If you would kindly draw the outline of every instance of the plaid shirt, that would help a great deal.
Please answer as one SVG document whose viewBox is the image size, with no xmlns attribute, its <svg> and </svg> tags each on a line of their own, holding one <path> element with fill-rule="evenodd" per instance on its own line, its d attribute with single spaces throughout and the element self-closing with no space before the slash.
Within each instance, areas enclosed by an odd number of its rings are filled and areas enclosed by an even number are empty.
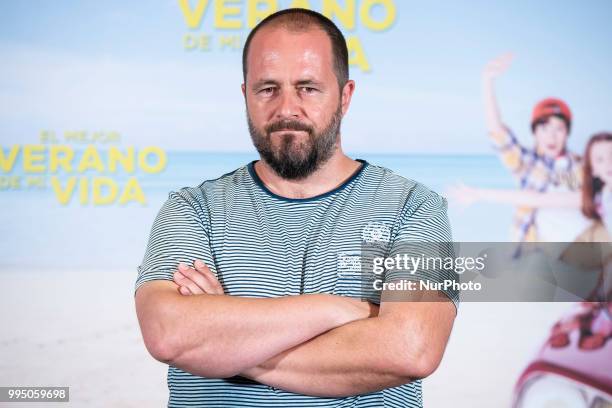
<svg viewBox="0 0 612 408">
<path fill-rule="evenodd" d="M 551 159 L 537 154 L 535 150 L 522 146 L 510 129 L 506 128 L 504 132 L 490 132 L 490 137 L 504 165 L 509 168 L 519 183 L 521 189 L 543 192 L 547 191 L 550 187 L 562 187 L 575 192 L 580 189 L 582 182 L 582 164 L 580 156 L 569 152 L 555 159 Z M 522 242 L 532 242 L 538 240 L 536 217 L 537 210 L 531 207 L 521 206 L 516 209 L 513 224 L 513 241 Z"/>
</svg>

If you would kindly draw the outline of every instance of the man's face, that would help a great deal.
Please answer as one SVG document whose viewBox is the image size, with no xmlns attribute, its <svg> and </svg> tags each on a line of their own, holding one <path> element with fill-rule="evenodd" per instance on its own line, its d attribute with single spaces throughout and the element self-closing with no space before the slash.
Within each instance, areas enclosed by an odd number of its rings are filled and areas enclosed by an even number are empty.
<svg viewBox="0 0 612 408">
<path fill-rule="evenodd" d="M 288 179 L 301 179 L 307 177 L 330 158 L 335 151 L 342 117 L 348 107 L 352 84 L 346 98 L 342 98 L 333 67 L 333 57 L 330 39 L 322 30 L 314 28 L 306 32 L 295 33 L 282 28 L 266 27 L 260 30 L 252 40 L 247 61 L 247 77 L 243 89 L 246 101 L 249 130 L 255 146 L 262 157 L 281 177 Z"/>
<path fill-rule="evenodd" d="M 544 156 L 554 159 L 564 152 L 568 136 L 568 130 L 565 122 L 561 119 L 555 116 L 551 116 L 546 122 L 536 126 L 534 134 L 536 142 L 536 148 L 538 153 Z"/>
</svg>

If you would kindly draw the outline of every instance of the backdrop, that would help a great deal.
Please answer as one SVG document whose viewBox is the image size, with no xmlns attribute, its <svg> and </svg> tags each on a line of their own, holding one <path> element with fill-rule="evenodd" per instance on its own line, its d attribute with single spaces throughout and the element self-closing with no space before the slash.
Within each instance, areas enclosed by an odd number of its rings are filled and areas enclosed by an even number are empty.
<svg viewBox="0 0 612 408">
<path fill-rule="evenodd" d="M 585 3 L 565 1 L 516 2 L 474 1 L 467 4 L 450 1 L 423 2 L 384 0 L 277 1 L 273 0 L 159 0 L 147 2 L 41 1 L 0 3 L 0 275 L 4 283 L 0 300 L 0 386 L 27 385 L 71 386 L 71 401 L 77 406 L 152 406 L 166 403 L 165 367 L 148 356 L 140 337 L 133 307 L 133 286 L 154 217 L 170 191 L 214 178 L 257 158 L 249 137 L 242 94 L 241 50 L 250 29 L 268 13 L 291 6 L 309 7 L 330 16 L 346 35 L 350 51 L 350 76 L 357 82 L 352 104 L 341 125 L 344 148 L 353 157 L 384 165 L 443 194 L 458 182 L 481 187 L 514 188 L 515 182 L 493 153 L 485 127 L 480 78 L 486 62 L 507 51 L 515 58 L 509 70 L 495 82 L 503 117 L 527 146 L 533 143 L 529 125 L 532 106 L 545 96 L 564 98 L 575 116 L 568 146 L 581 154 L 587 138 L 596 131 L 612 129 L 612 48 L 611 3 L 604 0 Z M 502 406 L 508 403 L 517 376 L 566 304 L 466 304 L 460 312 L 443 365 L 425 384 L 426 406 Z M 512 206 L 477 204 L 465 209 L 451 202 L 449 211 L 455 241 L 504 241 L 509 239 Z"/>
</svg>

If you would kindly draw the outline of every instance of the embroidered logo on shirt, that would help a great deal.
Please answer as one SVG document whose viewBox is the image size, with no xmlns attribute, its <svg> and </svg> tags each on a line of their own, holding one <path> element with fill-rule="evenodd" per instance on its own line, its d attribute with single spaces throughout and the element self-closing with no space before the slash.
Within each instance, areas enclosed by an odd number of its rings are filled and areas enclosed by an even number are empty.
<svg viewBox="0 0 612 408">
<path fill-rule="evenodd" d="M 361 256 L 360 252 L 356 251 L 352 251 L 350 252 L 344 252 L 338 253 L 337 264 L 337 274 L 357 274 L 361 273 Z"/>
<path fill-rule="evenodd" d="M 382 222 L 369 222 L 364 228 L 362 232 L 362 240 L 368 243 L 382 242 L 387 243 L 390 241 L 391 231 L 389 226 Z"/>
</svg>

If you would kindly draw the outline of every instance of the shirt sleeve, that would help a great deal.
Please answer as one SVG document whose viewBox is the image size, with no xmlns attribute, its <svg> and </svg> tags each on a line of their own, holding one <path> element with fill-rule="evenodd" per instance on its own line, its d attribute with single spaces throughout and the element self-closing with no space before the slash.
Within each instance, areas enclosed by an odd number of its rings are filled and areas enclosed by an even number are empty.
<svg viewBox="0 0 612 408">
<path fill-rule="evenodd" d="M 138 274 L 135 286 L 135 291 L 146 282 L 154 280 L 173 280 L 173 274 L 177 269 L 180 261 L 192 265 L 196 259 L 202 260 L 216 275 L 216 269 L 210 246 L 208 230 L 208 218 L 206 212 L 201 206 L 193 204 L 193 197 L 189 200 L 190 196 L 189 192 L 182 190 L 178 192 L 171 192 L 168 198 L 159 211 L 152 226 L 143 261 L 137 268 Z"/>
<path fill-rule="evenodd" d="M 505 128 L 499 131 L 490 132 L 489 135 L 495 149 L 505 167 L 509 169 L 515 176 L 520 176 L 525 165 L 525 157 L 528 151 L 524 146 L 522 146 L 510 128 Z"/>
<path fill-rule="evenodd" d="M 412 257 L 413 260 L 420 259 L 418 267 L 412 262 L 399 264 L 409 267 L 404 269 L 396 268 L 385 272 L 384 281 L 389 282 L 399 280 L 406 280 L 438 283 L 442 285 L 441 291 L 452 301 L 457 311 L 460 302 L 458 286 L 459 279 L 453 267 L 449 267 L 449 262 L 454 262 L 454 247 L 449 219 L 447 213 L 447 200 L 443 197 L 432 191 L 423 187 L 417 190 L 418 197 L 411 200 L 415 204 L 407 204 L 404 208 L 399 228 L 391 244 L 388 257 L 396 259 L 399 255 L 401 262 L 406 257 Z M 443 285 L 447 282 L 456 282 L 458 285 Z"/>
</svg>

